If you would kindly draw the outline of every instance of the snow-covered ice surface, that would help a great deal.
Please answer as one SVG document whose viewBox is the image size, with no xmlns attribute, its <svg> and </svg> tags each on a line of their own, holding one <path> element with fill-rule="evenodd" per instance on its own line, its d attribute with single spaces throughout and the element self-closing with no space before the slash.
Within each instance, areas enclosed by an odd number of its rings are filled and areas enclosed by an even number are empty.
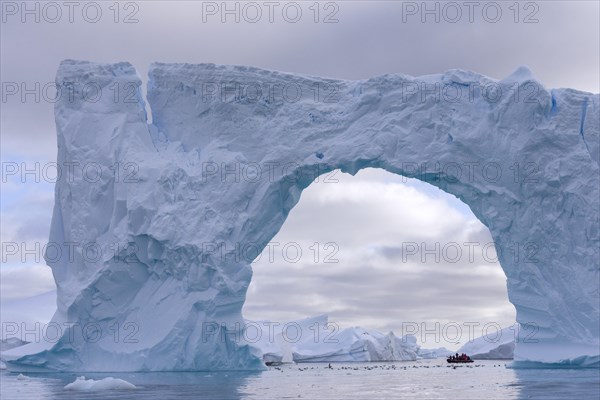
<svg viewBox="0 0 600 400">
<path fill-rule="evenodd" d="M 177 399 L 181 400 L 194 399 L 228 400 L 243 399 L 270 400 L 279 399 L 308 399 L 312 400 L 353 399 L 385 400 L 392 399 L 501 399 L 578 400 L 599 398 L 600 388 L 598 370 L 592 369 L 517 370 L 505 368 L 505 361 L 483 360 L 467 366 L 450 367 L 443 359 L 387 363 L 332 363 L 332 369 L 328 369 L 328 364 L 286 364 L 259 372 L 183 372 L 86 374 L 86 378 L 91 378 L 97 381 L 109 376 L 125 380 L 136 386 L 136 390 L 115 390 L 96 392 L 83 392 L 67 390 L 63 388 L 77 377 L 73 374 L 28 374 L 27 380 L 19 381 L 16 373 L 0 372 L 0 399 L 5 400 L 42 399 L 49 400 L 93 400 L 97 399 L 128 400 L 136 399 L 153 400 Z"/>
<path fill-rule="evenodd" d="M 49 259 L 57 285 L 58 307 L 53 323 L 99 324 L 100 340 L 86 340 L 76 329 L 66 331 L 57 343 L 33 343 L 3 353 L 11 370 L 136 371 L 264 369 L 260 351 L 229 333 L 243 329 L 242 307 L 252 274 L 250 265 L 259 250 L 277 233 L 302 193 L 317 175 L 337 169 L 353 174 L 363 168 L 372 167 L 420 179 L 460 198 L 489 229 L 500 252 L 499 261 L 506 275 L 509 299 L 516 309 L 517 322 L 537 325 L 536 343 L 518 340 L 514 361 L 522 366 L 552 363 L 569 366 L 597 366 L 599 362 L 599 179 L 599 95 L 568 89 L 546 90 L 525 67 L 499 82 L 472 72 L 456 70 L 420 77 L 386 75 L 356 82 L 300 76 L 252 68 L 213 65 L 153 64 L 149 70 L 148 100 L 153 122 L 149 126 L 138 75 L 129 63 L 106 64 L 66 61 L 61 64 L 55 81 L 65 92 L 55 106 L 59 165 L 80 165 L 57 182 L 50 241 L 65 245 L 61 253 L 70 254 L 74 242 L 74 256 Z M 443 99 L 418 89 L 437 86 L 448 88 Z M 102 96 L 94 96 L 93 88 L 100 88 Z"/>
</svg>

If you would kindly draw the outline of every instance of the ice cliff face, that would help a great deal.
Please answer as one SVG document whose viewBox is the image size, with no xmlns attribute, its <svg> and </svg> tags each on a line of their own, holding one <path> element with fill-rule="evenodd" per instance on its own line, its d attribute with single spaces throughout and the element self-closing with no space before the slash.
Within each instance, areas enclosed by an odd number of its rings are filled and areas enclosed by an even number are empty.
<svg viewBox="0 0 600 400">
<path fill-rule="evenodd" d="M 33 343 L 3 354 L 13 370 L 43 368 L 66 370 L 181 370 L 262 368 L 260 354 L 239 335 L 245 323 L 240 312 L 252 274 L 250 263 L 260 249 L 277 233 L 302 192 L 317 175 L 336 169 L 355 174 L 361 168 L 374 167 L 426 181 L 463 200 L 490 231 L 500 251 L 499 259 L 507 278 L 509 299 L 517 309 L 517 321 L 539 326 L 533 341 L 518 341 L 515 351 L 516 361 L 598 365 L 599 327 L 599 96 L 568 89 L 546 90 L 523 69 L 499 82 L 474 73 L 457 70 L 424 77 L 387 75 L 358 82 L 305 77 L 245 67 L 167 64 L 152 64 L 147 98 L 154 118 L 149 126 L 136 72 L 128 63 L 105 65 L 67 60 L 61 64 L 55 81 L 66 92 L 55 105 L 59 165 L 73 165 L 72 175 L 67 168 L 57 185 L 50 241 L 59 244 L 63 257 L 46 254 L 59 290 L 55 323 L 77 323 L 56 342 Z"/>
</svg>

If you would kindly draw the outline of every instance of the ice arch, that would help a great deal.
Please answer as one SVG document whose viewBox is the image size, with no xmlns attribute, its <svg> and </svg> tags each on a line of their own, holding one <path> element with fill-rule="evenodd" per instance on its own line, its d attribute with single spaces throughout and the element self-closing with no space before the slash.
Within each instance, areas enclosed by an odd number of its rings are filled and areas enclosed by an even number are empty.
<svg viewBox="0 0 600 400">
<path fill-rule="evenodd" d="M 251 274 L 252 253 L 236 257 L 214 251 L 214 244 L 233 250 L 236 244 L 266 243 L 274 236 L 314 176 L 335 169 L 353 173 L 370 166 L 426 181 L 460 198 L 487 227 L 499 248 L 537 244 L 534 260 L 500 254 L 500 262 L 508 279 L 509 299 L 517 309 L 517 321 L 538 324 L 537 343 L 519 343 L 515 353 L 518 361 L 588 365 L 599 364 L 599 96 L 567 89 L 546 90 L 523 68 L 501 81 L 459 70 L 416 78 L 403 75 L 387 75 L 363 81 L 343 81 L 286 74 L 252 68 L 211 65 L 152 64 L 148 95 L 154 122 L 148 126 L 141 92 L 130 85 L 141 83 L 132 65 L 123 63 L 109 65 L 65 60 L 58 69 L 57 84 L 65 91 L 55 107 L 58 141 L 58 163 L 73 166 L 73 174 L 64 173 L 57 185 L 50 241 L 63 246 L 63 257 L 48 257 L 59 290 L 55 323 L 77 323 L 56 342 L 42 341 L 2 355 L 12 369 L 137 370 L 253 369 L 262 367 L 255 351 L 235 338 L 235 323 L 242 323 L 241 309 Z M 228 329 L 223 335 L 211 334 L 214 321 Z M 98 258 L 87 254 L 89 243 L 102 250 Z M 263 170 L 259 178 L 248 168 Z M 102 337 L 81 329 L 89 326 Z M 93 174 L 98 165 L 104 173 Z"/>
</svg>

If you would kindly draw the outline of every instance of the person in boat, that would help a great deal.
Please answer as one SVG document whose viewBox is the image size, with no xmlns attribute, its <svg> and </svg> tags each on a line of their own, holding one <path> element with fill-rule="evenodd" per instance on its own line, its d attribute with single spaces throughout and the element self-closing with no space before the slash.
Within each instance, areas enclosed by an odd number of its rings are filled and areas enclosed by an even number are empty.
<svg viewBox="0 0 600 400">
<path fill-rule="evenodd" d="M 472 362 L 472 359 L 465 353 L 460 354 L 460 356 L 457 352 L 455 355 L 452 355 L 447 358 L 447 361 L 450 362 Z"/>
</svg>

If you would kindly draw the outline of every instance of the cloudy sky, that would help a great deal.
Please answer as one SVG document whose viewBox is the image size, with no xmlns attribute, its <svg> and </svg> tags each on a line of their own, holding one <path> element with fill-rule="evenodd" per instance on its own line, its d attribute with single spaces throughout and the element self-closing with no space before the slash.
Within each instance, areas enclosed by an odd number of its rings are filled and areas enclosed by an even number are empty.
<svg viewBox="0 0 600 400">
<path fill-rule="evenodd" d="M 2 111 L 0 120 L 2 165 L 1 230 L 3 246 L 1 297 L 4 303 L 53 290 L 52 273 L 34 256 L 6 256 L 6 242 L 26 243 L 29 249 L 47 240 L 53 201 L 52 180 L 4 176 L 8 165 L 42 166 L 56 158 L 52 95 L 42 90 L 52 80 L 62 59 L 81 59 L 103 62 L 130 61 L 146 82 L 147 67 L 152 61 L 250 65 L 264 68 L 345 79 L 360 79 L 385 73 L 428 74 L 458 68 L 473 70 L 495 78 L 503 78 L 522 65 L 527 65 L 546 87 L 568 87 L 599 93 L 599 7 L 597 1 L 566 1 L 508 2 L 477 2 L 472 10 L 458 3 L 430 2 L 422 10 L 422 2 L 362 1 L 320 2 L 317 8 L 312 1 L 277 2 L 272 11 L 262 3 L 227 3 L 233 14 L 224 13 L 220 2 L 168 1 L 120 2 L 116 9 L 112 2 L 79 2 L 70 10 L 61 3 L 29 2 L 26 7 L 34 13 L 25 13 L 21 2 L 2 1 L 1 48 Z M 402 322 L 494 321 L 504 326 L 514 321 L 514 310 L 507 300 L 505 281 L 500 265 L 477 254 L 473 262 L 465 256 L 452 263 L 405 257 L 407 243 L 448 244 L 475 238 L 482 243 L 489 241 L 489 233 L 463 203 L 431 187 L 380 171 L 367 170 L 354 177 L 338 174 L 336 183 L 317 182 L 307 189 L 274 242 L 297 242 L 303 250 L 303 258 L 294 264 L 284 259 L 258 260 L 244 313 L 251 318 L 287 320 L 327 312 L 341 326 L 361 325 L 383 330 L 400 329 Z M 336 243 L 336 263 L 315 262 L 310 245 Z M 8 93 L 13 86 L 31 89 L 40 96 Z M 329 253 L 321 247 L 320 258 Z"/>
</svg>

